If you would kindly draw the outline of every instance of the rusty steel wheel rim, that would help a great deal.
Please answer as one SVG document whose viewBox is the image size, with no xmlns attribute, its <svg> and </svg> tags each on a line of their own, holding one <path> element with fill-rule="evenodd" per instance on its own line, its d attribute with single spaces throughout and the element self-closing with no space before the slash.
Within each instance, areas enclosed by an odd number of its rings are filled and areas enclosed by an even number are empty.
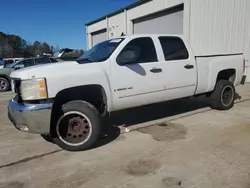
<svg viewBox="0 0 250 188">
<path fill-rule="evenodd" d="M 68 145 L 73 146 L 79 146 L 83 144 L 88 141 L 92 133 L 92 125 L 88 117 L 84 114 L 80 112 L 76 111 L 71 111 L 62 115 L 58 121 L 56 126 L 56 130 L 58 138 L 63 142 Z"/>
<path fill-rule="evenodd" d="M 233 90 L 232 86 L 226 86 L 223 90 L 221 94 L 221 101 L 224 106 L 230 106 L 234 99 L 234 94 L 235 96 L 234 92 L 234 88 Z"/>
</svg>

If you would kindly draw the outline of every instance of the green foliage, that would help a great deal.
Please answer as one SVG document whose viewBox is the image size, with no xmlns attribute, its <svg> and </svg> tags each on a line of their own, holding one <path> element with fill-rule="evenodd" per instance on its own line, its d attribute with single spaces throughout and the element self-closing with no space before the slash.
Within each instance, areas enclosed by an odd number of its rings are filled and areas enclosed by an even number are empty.
<svg viewBox="0 0 250 188">
<path fill-rule="evenodd" d="M 59 51 L 59 47 L 50 46 L 48 43 L 44 42 L 35 41 L 33 44 L 28 44 L 28 42 L 24 39 L 17 35 L 12 35 L 14 34 L 9 35 L 2 32 L 0 32 L 0 61 L 2 58 L 17 57 L 31 57 L 43 54 L 44 53 L 48 54 L 52 54 L 56 51 Z M 69 54 L 67 54 L 67 57 L 72 58 L 77 58 L 82 54 L 84 53 L 83 50 L 75 50 L 75 51 Z"/>
</svg>

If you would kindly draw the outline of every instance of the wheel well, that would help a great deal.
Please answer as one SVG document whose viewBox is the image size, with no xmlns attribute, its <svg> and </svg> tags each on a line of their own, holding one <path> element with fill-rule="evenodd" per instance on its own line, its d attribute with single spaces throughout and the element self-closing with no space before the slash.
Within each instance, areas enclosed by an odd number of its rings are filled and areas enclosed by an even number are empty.
<svg viewBox="0 0 250 188">
<path fill-rule="evenodd" d="M 8 80 L 10 83 L 10 78 L 6 75 L 0 75 L 0 77 L 4 78 Z"/>
<path fill-rule="evenodd" d="M 98 85 L 86 85 L 88 86 L 83 86 L 68 88 L 61 91 L 57 94 L 54 100 L 51 116 L 52 117 L 51 121 L 54 125 L 54 120 L 58 118 L 58 113 L 60 110 L 62 105 L 68 102 L 75 100 L 82 100 L 88 102 L 94 106 L 98 110 L 101 115 L 106 115 L 107 111 L 107 99 L 105 91 L 102 86 Z"/>
<path fill-rule="evenodd" d="M 218 73 L 216 84 L 219 80 L 228 80 L 232 82 L 233 84 L 235 80 L 235 74 L 236 76 L 235 71 L 236 73 L 235 69 L 225 69 L 227 70 L 223 70 Z"/>
</svg>

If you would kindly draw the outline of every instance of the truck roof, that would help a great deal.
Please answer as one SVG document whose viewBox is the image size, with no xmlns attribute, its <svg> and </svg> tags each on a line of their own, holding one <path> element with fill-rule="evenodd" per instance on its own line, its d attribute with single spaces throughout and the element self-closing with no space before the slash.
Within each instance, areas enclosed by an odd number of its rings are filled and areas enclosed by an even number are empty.
<svg viewBox="0 0 250 188">
<path fill-rule="evenodd" d="M 158 37 L 162 36 L 171 37 L 175 37 L 184 38 L 184 36 L 182 35 L 166 34 L 131 34 L 133 35 L 129 35 L 118 37 L 116 38 L 132 38 L 147 37 Z"/>
</svg>

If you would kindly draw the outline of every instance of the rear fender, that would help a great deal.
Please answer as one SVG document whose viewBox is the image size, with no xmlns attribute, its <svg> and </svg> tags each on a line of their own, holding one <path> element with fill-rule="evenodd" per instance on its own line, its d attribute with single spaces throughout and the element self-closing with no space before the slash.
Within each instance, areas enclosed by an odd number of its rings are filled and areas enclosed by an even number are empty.
<svg viewBox="0 0 250 188">
<path fill-rule="evenodd" d="M 243 64 L 242 66 L 243 60 L 243 56 L 241 55 L 237 55 L 233 56 L 224 56 L 216 57 L 212 58 L 210 62 L 209 63 L 209 68 L 208 85 L 207 92 L 212 91 L 214 90 L 219 72 L 223 71 L 224 70 L 233 69 L 235 70 L 235 74 L 234 85 L 239 85 L 242 79 L 243 74 Z"/>
</svg>

